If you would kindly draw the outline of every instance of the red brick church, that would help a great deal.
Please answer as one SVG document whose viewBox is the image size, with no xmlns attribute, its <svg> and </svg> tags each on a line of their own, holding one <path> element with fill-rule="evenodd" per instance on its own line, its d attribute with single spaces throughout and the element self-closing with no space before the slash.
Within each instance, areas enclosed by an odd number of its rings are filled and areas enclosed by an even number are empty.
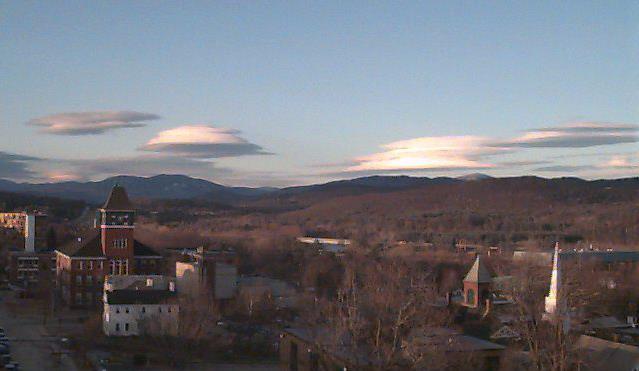
<svg viewBox="0 0 639 371">
<path fill-rule="evenodd" d="M 69 306 L 78 307 L 94 307 L 101 301 L 104 279 L 104 275 L 157 274 L 164 274 L 166 269 L 166 260 L 160 253 L 136 240 L 134 235 L 135 227 L 135 211 L 123 187 L 116 185 L 112 189 L 107 201 L 97 212 L 94 229 L 89 233 L 56 250 L 56 267 L 57 285 L 63 301 Z"/>
</svg>

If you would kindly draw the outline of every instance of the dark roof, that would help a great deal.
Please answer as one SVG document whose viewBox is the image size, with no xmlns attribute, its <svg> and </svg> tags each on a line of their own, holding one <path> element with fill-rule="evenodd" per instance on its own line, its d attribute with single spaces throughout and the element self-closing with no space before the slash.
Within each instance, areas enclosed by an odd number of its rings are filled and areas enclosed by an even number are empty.
<svg viewBox="0 0 639 371">
<path fill-rule="evenodd" d="M 162 254 L 147 245 L 144 244 L 137 240 L 135 240 L 134 247 L 134 256 L 138 257 L 139 256 L 162 256 Z"/>
<path fill-rule="evenodd" d="M 158 304 L 166 302 L 175 296 L 175 292 L 167 290 L 147 290 L 125 289 L 120 289 L 122 290 L 107 291 L 107 304 Z"/>
<path fill-rule="evenodd" d="M 72 257 L 104 257 L 101 244 L 101 236 L 99 231 L 92 231 L 92 232 L 70 242 L 57 250 L 66 255 Z"/>
<path fill-rule="evenodd" d="M 492 278 L 485 265 L 480 259 L 480 256 L 478 255 L 473 265 L 468 273 L 464 279 L 464 282 L 487 283 L 492 282 Z"/>
<path fill-rule="evenodd" d="M 74 240 L 60 248 L 56 249 L 60 252 L 71 257 L 104 257 L 101 244 L 101 235 L 99 231 L 93 231 L 80 238 Z M 161 254 L 150 247 L 134 239 L 134 256 L 139 257 L 150 256 L 148 257 L 157 256 L 163 256 Z"/>
<path fill-rule="evenodd" d="M 639 365 L 639 348 L 637 347 L 605 340 L 591 336 L 581 335 L 576 344 L 577 350 L 584 359 L 585 370 L 636 370 Z"/>
<path fill-rule="evenodd" d="M 115 185 L 112 189 L 110 194 L 102 209 L 107 210 L 114 210 L 125 211 L 134 210 L 124 187 L 117 185 Z"/>
</svg>

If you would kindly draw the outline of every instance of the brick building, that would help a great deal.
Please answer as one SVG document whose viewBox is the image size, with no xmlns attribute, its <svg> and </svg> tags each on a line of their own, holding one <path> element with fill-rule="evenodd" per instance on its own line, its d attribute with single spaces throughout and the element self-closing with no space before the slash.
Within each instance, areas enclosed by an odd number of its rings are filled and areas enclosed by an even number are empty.
<svg viewBox="0 0 639 371">
<path fill-rule="evenodd" d="M 105 204 L 97 211 L 95 228 L 87 234 L 56 250 L 56 272 L 58 289 L 62 299 L 67 305 L 75 307 L 95 307 L 100 304 L 104 279 L 104 275 L 164 274 L 166 270 L 166 260 L 160 253 L 136 240 L 134 236 L 135 226 L 135 211 L 123 187 L 116 185 L 112 190 Z"/>
</svg>

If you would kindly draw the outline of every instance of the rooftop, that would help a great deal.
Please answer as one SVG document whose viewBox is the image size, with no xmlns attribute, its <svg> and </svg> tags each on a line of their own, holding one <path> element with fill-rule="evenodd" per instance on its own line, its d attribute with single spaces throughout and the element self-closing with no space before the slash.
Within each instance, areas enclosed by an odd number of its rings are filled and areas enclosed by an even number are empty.
<svg viewBox="0 0 639 371">
<path fill-rule="evenodd" d="M 123 186 L 115 185 L 112 189 L 110 194 L 102 209 L 106 210 L 119 211 L 130 211 L 134 209 Z"/>
<path fill-rule="evenodd" d="M 464 282 L 489 283 L 492 283 L 492 278 L 485 265 L 481 260 L 479 255 L 478 255 L 473 265 L 469 271 L 464 279 Z"/>
</svg>

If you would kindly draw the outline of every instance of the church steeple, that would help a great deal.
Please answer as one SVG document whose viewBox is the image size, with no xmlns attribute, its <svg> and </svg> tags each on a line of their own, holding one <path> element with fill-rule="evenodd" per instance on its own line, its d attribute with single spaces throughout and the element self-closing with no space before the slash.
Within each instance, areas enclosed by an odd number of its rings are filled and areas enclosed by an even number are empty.
<svg viewBox="0 0 639 371">
<path fill-rule="evenodd" d="M 560 297 L 561 293 L 561 271 L 559 242 L 556 242 L 553 260 L 553 266 L 549 294 L 545 298 L 545 316 L 551 318 L 556 317 L 564 311 L 564 300 Z"/>
</svg>

